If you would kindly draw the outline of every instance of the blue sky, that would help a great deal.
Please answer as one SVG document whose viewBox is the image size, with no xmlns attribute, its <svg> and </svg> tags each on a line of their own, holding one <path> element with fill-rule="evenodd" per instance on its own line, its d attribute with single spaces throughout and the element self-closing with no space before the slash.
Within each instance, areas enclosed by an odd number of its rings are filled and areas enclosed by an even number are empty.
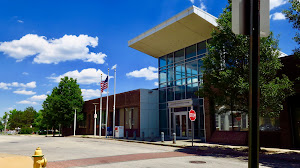
<svg viewBox="0 0 300 168">
<path fill-rule="evenodd" d="M 24 110 L 27 106 L 32 106 L 37 110 L 41 109 L 41 105 L 46 96 L 58 82 L 60 77 L 67 75 L 78 79 L 85 100 L 95 98 L 100 94 L 99 88 L 100 74 L 107 75 L 107 68 L 117 67 L 117 93 L 142 88 L 147 88 L 151 89 L 157 87 L 157 72 L 158 60 L 128 47 L 128 41 L 193 5 L 197 6 L 211 14 L 218 17 L 227 4 L 227 0 L 146 0 L 142 1 L 134 0 L 127 1 L 87 0 L 83 1 L 69 0 L 60 1 L 50 0 L 27 1 L 19 0 L 1 0 L 0 5 L 0 70 L 1 74 L 0 85 L 0 116 L 12 109 Z M 270 20 L 270 26 L 275 35 L 279 35 L 279 46 L 284 53 L 291 54 L 296 45 L 292 38 L 296 32 L 280 12 L 289 6 L 286 0 L 271 0 Z M 113 83 L 111 79 L 109 92 L 113 93 Z M 114 74 L 110 71 L 110 76 Z"/>
</svg>

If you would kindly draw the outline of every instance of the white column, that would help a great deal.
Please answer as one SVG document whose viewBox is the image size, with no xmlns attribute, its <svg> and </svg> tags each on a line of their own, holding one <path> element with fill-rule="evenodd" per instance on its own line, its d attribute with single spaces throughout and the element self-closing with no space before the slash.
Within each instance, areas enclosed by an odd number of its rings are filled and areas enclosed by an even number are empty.
<svg viewBox="0 0 300 168">
<path fill-rule="evenodd" d="M 225 115 L 224 122 L 224 130 L 229 131 L 229 114 L 227 113 L 223 114 Z"/>
</svg>

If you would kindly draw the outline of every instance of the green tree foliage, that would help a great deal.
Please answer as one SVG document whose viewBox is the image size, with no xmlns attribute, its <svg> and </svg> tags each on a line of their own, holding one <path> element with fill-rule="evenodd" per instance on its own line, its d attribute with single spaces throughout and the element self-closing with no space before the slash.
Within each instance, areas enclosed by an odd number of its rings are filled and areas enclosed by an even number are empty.
<svg viewBox="0 0 300 168">
<path fill-rule="evenodd" d="M 45 120 L 43 120 L 42 110 L 40 110 L 37 114 L 35 119 L 34 120 L 33 127 L 38 128 L 38 130 L 43 130 L 47 129 L 47 125 L 45 122 L 44 124 Z"/>
<path fill-rule="evenodd" d="M 64 127 L 68 127 L 73 123 L 74 119 L 74 108 L 77 108 L 78 116 L 78 121 L 82 120 L 83 116 L 80 112 L 82 111 L 83 103 L 84 103 L 81 90 L 78 84 L 77 83 L 76 79 L 65 77 L 60 79 L 61 80 L 58 86 L 53 88 L 51 95 L 48 95 L 46 99 L 43 103 L 43 110 L 41 110 L 43 123 L 46 123 L 47 126 L 55 128 L 58 128 L 59 123 L 60 124 Z"/>
<path fill-rule="evenodd" d="M 9 129 L 14 129 L 19 127 L 21 128 L 25 128 L 29 127 L 34 124 L 34 119 L 35 119 L 37 114 L 36 110 L 32 107 L 28 107 L 23 111 L 14 109 L 14 110 L 9 111 L 9 113 L 5 113 L 4 117 L 3 115 L 3 120 L 5 120 L 7 115 L 9 115 L 8 122 Z"/>
<path fill-rule="evenodd" d="M 0 116 L 0 132 L 4 130 L 4 123 L 2 118 Z"/>
<path fill-rule="evenodd" d="M 286 18 L 288 18 L 289 22 L 293 23 L 293 28 L 299 31 L 300 29 L 300 1 L 298 0 L 289 0 L 289 2 L 291 5 L 289 8 L 289 9 L 283 11 L 283 14 L 284 12 Z M 298 32 L 296 32 L 296 34 L 294 38 L 295 42 L 299 45 L 294 51 L 294 54 L 298 56 L 300 58 L 300 33 Z"/>
<path fill-rule="evenodd" d="M 229 0 L 229 5 L 224 10 L 217 20 L 218 26 L 218 30 L 214 30 L 212 33 L 212 38 L 209 42 L 208 47 L 208 55 L 203 58 L 204 76 L 204 82 L 203 86 L 198 93 L 202 96 L 209 97 L 213 104 L 214 108 L 212 111 L 219 113 L 230 111 L 238 111 L 248 113 L 249 95 L 249 37 L 242 35 L 236 35 L 232 32 L 231 13 L 231 0 Z M 260 114 L 263 116 L 278 116 L 280 112 L 283 108 L 282 104 L 286 97 L 291 95 L 293 92 L 292 87 L 292 83 L 285 74 L 281 77 L 276 77 L 277 71 L 281 69 L 282 65 L 278 57 L 280 54 L 278 46 L 278 40 L 274 38 L 272 32 L 268 37 L 260 39 L 260 55 L 259 78 L 260 94 Z"/>
</svg>

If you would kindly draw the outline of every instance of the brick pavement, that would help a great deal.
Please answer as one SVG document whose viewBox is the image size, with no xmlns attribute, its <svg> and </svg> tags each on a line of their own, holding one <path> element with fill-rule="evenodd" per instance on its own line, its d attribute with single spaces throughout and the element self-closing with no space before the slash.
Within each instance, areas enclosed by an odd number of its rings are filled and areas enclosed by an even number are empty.
<svg viewBox="0 0 300 168">
<path fill-rule="evenodd" d="M 165 158 L 175 157 L 190 156 L 194 156 L 194 154 L 190 154 L 179 152 L 163 152 L 159 153 L 145 153 L 135 154 L 123 155 L 115 156 L 99 157 L 93 158 L 79 159 L 62 161 L 50 162 L 47 164 L 47 168 L 64 168 L 80 166 L 87 166 L 92 165 L 107 164 L 112 163 L 129 161 L 144 160 L 148 159 Z"/>
</svg>

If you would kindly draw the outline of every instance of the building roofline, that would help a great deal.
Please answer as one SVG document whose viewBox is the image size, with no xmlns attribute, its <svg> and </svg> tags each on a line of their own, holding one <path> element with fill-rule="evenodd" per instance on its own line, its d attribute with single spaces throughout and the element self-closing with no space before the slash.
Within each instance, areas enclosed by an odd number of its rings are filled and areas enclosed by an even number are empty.
<svg viewBox="0 0 300 168">
<path fill-rule="evenodd" d="M 143 39 L 148 36 L 153 34 L 166 27 L 180 20 L 185 17 L 194 13 L 195 14 L 196 14 L 202 18 L 216 27 L 217 25 L 217 21 L 216 23 L 217 17 L 214 16 L 199 8 L 193 5 L 187 9 L 172 17 L 166 21 L 145 32 L 134 38 L 128 41 L 128 44 L 129 46 Z"/>
</svg>

